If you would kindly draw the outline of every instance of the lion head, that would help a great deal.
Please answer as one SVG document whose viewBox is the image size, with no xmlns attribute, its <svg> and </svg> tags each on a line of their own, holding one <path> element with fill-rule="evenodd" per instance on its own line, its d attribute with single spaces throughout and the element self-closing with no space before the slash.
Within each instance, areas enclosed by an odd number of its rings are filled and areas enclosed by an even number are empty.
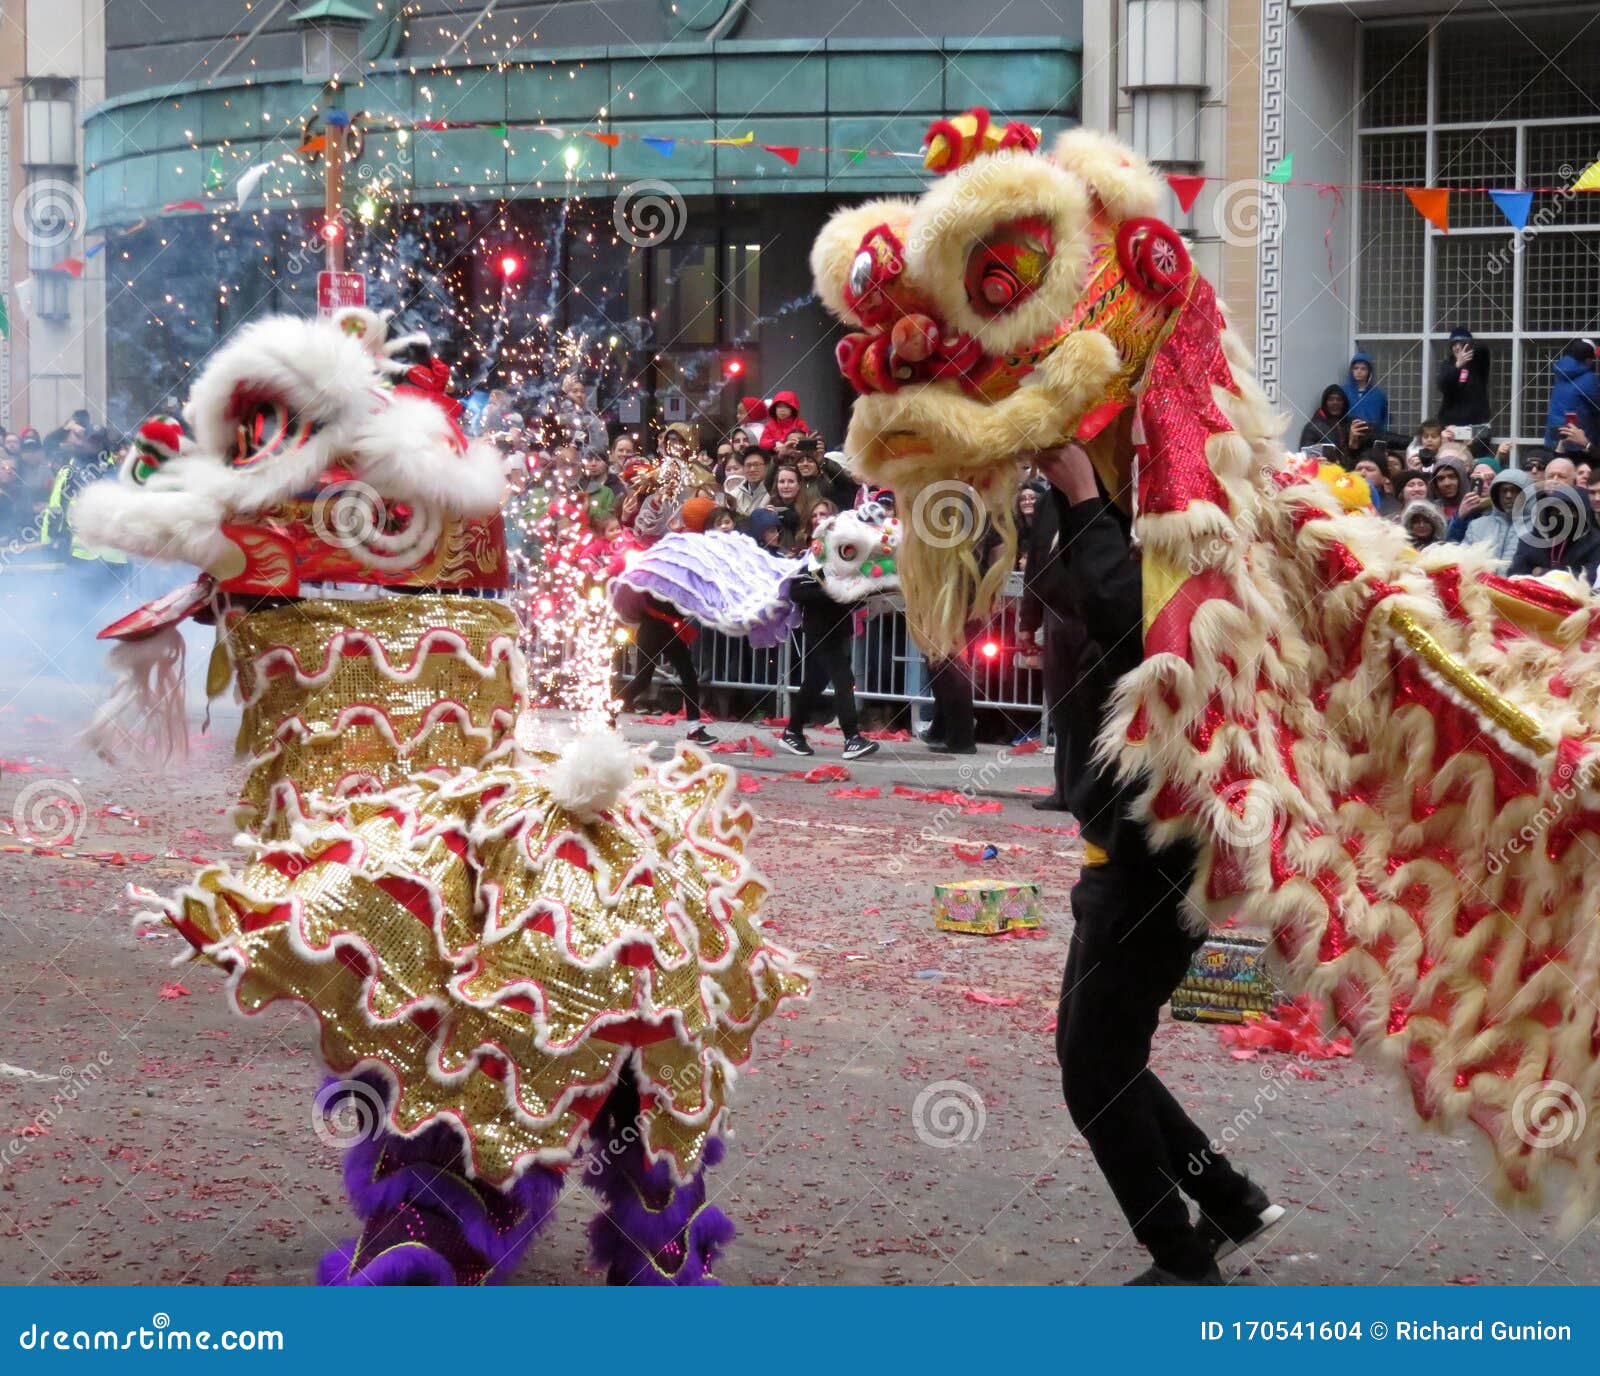
<svg viewBox="0 0 1600 1376">
<path fill-rule="evenodd" d="M 977 110 L 931 126 L 924 161 L 940 177 L 920 198 L 885 198 L 840 211 L 822 229 L 810 255 L 817 293 L 852 330 L 838 346 L 838 366 L 857 392 L 844 449 L 853 467 L 865 480 L 893 487 L 906 525 L 903 567 L 913 631 L 927 650 L 943 654 L 959 643 L 964 621 L 991 605 L 1014 561 L 1013 505 L 1021 458 L 1076 437 L 1089 445 L 1113 494 L 1126 487 L 1132 444 L 1126 406 L 1193 272 L 1178 234 L 1151 216 L 1162 196 L 1161 182 L 1143 161 L 1116 141 L 1081 129 L 1064 133 L 1048 156 L 1039 151 L 1036 131 L 1019 124 L 999 126 Z M 985 563 L 976 531 L 944 528 L 963 519 L 950 497 L 953 488 L 965 494 L 972 513 L 997 531 L 999 547 Z"/>
</svg>

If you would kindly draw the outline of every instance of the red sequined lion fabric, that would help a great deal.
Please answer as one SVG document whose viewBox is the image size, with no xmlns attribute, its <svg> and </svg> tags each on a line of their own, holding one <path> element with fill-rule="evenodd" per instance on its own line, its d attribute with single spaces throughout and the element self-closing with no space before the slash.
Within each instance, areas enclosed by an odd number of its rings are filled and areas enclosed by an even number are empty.
<svg viewBox="0 0 1600 1376">
<path fill-rule="evenodd" d="M 1505 1193 L 1530 1197 L 1568 1166 L 1568 1224 L 1582 1223 L 1600 1204 L 1600 942 L 1596 921 L 1600 827 L 1600 601 L 1575 582 L 1505 578 L 1473 548 L 1448 543 L 1417 552 L 1399 529 L 1283 451 L 1277 418 L 1254 380 L 1248 355 L 1176 233 L 1153 217 L 1163 188 L 1133 153 L 1103 136 L 1073 130 L 1046 156 L 1032 140 L 976 111 L 934 127 L 928 163 L 943 174 L 921 198 L 881 201 L 837 213 L 812 251 L 819 294 L 854 331 L 839 347 L 840 367 L 859 392 L 845 450 L 864 478 L 896 487 L 905 529 L 900 569 L 913 629 L 928 650 L 946 651 L 997 590 L 994 571 L 937 519 L 951 505 L 988 514 L 1006 546 L 1020 455 L 1077 439 L 1132 520 L 1145 594 L 1143 664 L 1121 682 L 1098 746 L 1140 785 L 1136 808 L 1158 843 L 1188 837 L 1200 850 L 1191 906 L 1212 923 L 1237 915 L 1270 928 L 1286 983 L 1324 1001 L 1337 1023 L 1404 1077 L 1422 1118 L 1448 1127 L 1469 1120 L 1485 1131 Z"/>
</svg>

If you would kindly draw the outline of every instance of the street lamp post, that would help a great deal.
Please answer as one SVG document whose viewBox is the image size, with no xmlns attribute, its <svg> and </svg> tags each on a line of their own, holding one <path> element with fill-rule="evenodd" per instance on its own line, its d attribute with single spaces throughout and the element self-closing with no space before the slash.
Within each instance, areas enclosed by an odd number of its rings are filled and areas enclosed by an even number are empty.
<svg viewBox="0 0 1600 1376">
<path fill-rule="evenodd" d="M 350 116 L 341 106 L 341 83 L 359 75 L 363 32 L 374 16 L 368 7 L 353 0 L 316 0 L 296 13 L 295 22 L 302 34 L 303 79 L 325 86 L 324 151 L 325 182 L 323 232 L 328 272 L 343 272 L 346 259 L 346 236 L 343 218 L 343 175 Z"/>
</svg>

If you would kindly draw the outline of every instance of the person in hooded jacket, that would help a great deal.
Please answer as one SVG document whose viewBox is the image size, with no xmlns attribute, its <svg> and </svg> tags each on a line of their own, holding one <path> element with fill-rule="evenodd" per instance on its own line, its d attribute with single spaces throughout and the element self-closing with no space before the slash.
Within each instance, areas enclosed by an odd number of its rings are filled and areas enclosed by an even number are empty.
<svg viewBox="0 0 1600 1376">
<path fill-rule="evenodd" d="M 1567 439 L 1562 430 L 1568 425 L 1567 416 L 1576 416 L 1576 426 L 1587 436 L 1600 435 L 1600 376 L 1595 371 L 1596 351 L 1593 343 L 1586 339 L 1569 344 L 1551 367 L 1554 380 L 1547 412 L 1545 446 L 1555 450 Z"/>
<path fill-rule="evenodd" d="M 1327 444 L 1339 448 L 1337 461 L 1348 471 L 1372 443 L 1373 430 L 1368 421 L 1349 415 L 1349 403 L 1341 384 L 1330 384 L 1323 392 L 1317 410 L 1302 429 L 1299 446 L 1302 450 L 1317 449 Z"/>
<path fill-rule="evenodd" d="M 1490 480 L 1486 506 L 1475 502 L 1476 493 L 1469 494 L 1451 527 L 1448 538 L 1482 549 L 1504 569 L 1515 558 L 1523 531 L 1518 520 L 1518 503 L 1535 490 L 1534 477 L 1523 469 L 1507 469 Z M 1456 524 L 1465 521 L 1458 535 Z"/>
<path fill-rule="evenodd" d="M 1445 516 L 1433 502 L 1422 500 L 1409 502 L 1402 513 L 1401 524 L 1415 549 L 1424 549 L 1445 539 L 1447 524 Z"/>
<path fill-rule="evenodd" d="M 1529 526 L 1507 571 L 1510 576 L 1539 575 L 1560 569 L 1570 573 L 1587 583 L 1593 583 L 1600 560 L 1600 530 L 1586 494 L 1571 485 L 1561 484 L 1544 490 L 1537 495 Z"/>
<path fill-rule="evenodd" d="M 1347 379 L 1343 386 L 1348 405 L 1347 417 L 1365 421 L 1374 433 L 1383 434 L 1389 430 L 1388 401 L 1385 390 L 1376 383 L 1372 358 L 1364 352 L 1358 350 L 1351 358 Z"/>
<path fill-rule="evenodd" d="M 1447 523 L 1455 518 L 1466 494 L 1467 486 L 1468 464 L 1464 459 L 1453 453 L 1440 455 L 1435 464 L 1429 481 L 1430 495 L 1432 500 L 1443 514 Z"/>
<path fill-rule="evenodd" d="M 774 451 L 793 433 L 810 434 L 809 427 L 801 415 L 798 395 L 792 391 L 780 391 L 775 394 L 768 410 L 760 438 L 761 447 Z"/>
</svg>

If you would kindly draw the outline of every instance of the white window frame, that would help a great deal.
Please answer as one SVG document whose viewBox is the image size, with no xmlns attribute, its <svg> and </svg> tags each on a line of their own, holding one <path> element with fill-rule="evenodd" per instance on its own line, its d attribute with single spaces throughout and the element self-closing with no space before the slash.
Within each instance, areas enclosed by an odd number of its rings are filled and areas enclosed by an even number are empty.
<svg viewBox="0 0 1600 1376">
<path fill-rule="evenodd" d="M 1426 161 L 1424 184 L 1432 187 L 1437 170 L 1438 135 L 1455 131 L 1474 132 L 1489 128 L 1513 128 L 1516 136 L 1515 186 L 1526 184 L 1526 130 L 1542 126 L 1594 126 L 1596 150 L 1600 150 L 1600 115 L 1458 122 L 1437 122 L 1438 44 L 1441 28 L 1456 21 L 1482 20 L 1489 14 L 1477 10 L 1427 19 L 1427 121 L 1421 124 L 1369 126 L 1362 123 L 1366 91 L 1361 63 L 1364 43 L 1356 43 L 1356 125 L 1353 149 L 1351 223 L 1357 234 L 1361 225 L 1363 146 L 1368 137 L 1422 133 L 1425 137 Z M 1543 430 L 1533 435 L 1516 434 L 1524 419 L 1524 394 L 1530 387 L 1548 390 L 1548 378 L 1527 379 L 1523 373 L 1526 343 L 1569 343 L 1574 333 L 1524 330 L 1524 246 L 1533 235 L 1600 231 L 1600 218 L 1556 226 L 1512 232 L 1508 224 L 1450 228 L 1452 238 L 1512 236 L 1512 330 L 1476 335 L 1510 361 L 1506 377 L 1512 434 L 1495 437 L 1521 445 L 1543 445 Z M 1447 332 L 1433 329 L 1436 245 L 1443 233 L 1431 224 L 1424 224 L 1423 300 L 1422 327 L 1416 331 L 1367 331 L 1361 329 L 1360 271 L 1351 272 L 1350 352 L 1360 343 L 1420 344 L 1422 411 L 1412 424 L 1428 416 L 1435 397 L 1433 376 Z M 1583 14 L 1589 18 L 1595 6 L 1569 6 L 1516 12 L 1519 17 Z M 1414 27 L 1423 16 L 1412 15 L 1402 18 L 1366 21 L 1367 27 Z M 1578 203 L 1600 207 L 1600 193 L 1584 195 Z"/>
</svg>

